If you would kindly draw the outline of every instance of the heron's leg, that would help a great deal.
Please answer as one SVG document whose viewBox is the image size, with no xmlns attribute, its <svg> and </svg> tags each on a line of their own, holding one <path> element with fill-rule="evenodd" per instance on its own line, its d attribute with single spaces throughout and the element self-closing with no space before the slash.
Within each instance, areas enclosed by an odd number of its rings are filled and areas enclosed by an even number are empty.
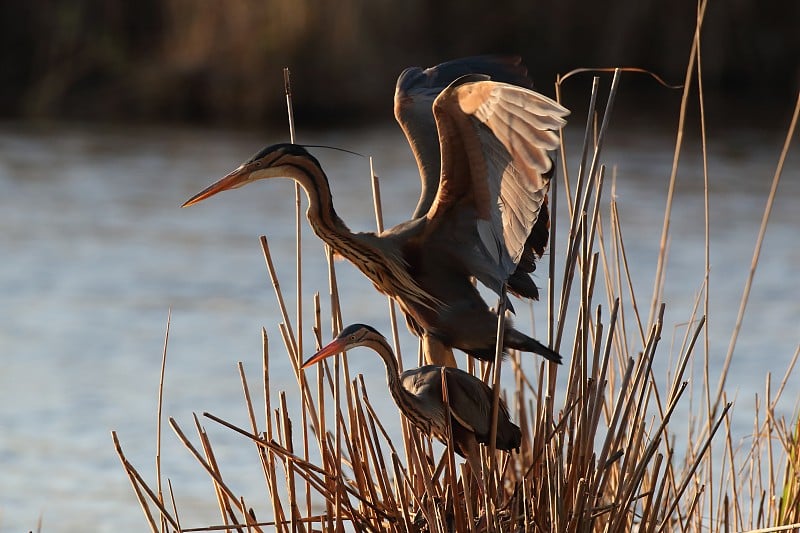
<svg viewBox="0 0 800 533">
<path fill-rule="evenodd" d="M 452 428 L 452 437 L 456 452 L 466 459 L 472 473 L 479 486 L 482 485 L 482 461 L 481 457 L 480 446 L 473 432 L 465 428 L 459 423 L 453 423 Z"/>
<path fill-rule="evenodd" d="M 439 340 L 426 332 L 422 336 L 423 351 L 427 364 L 457 368 L 457 365 L 451 348 L 445 345 Z"/>
<path fill-rule="evenodd" d="M 472 474 L 471 479 L 462 479 L 462 483 L 474 483 L 475 490 L 472 491 L 473 494 L 477 494 L 481 501 L 484 499 L 485 484 L 482 472 L 481 462 L 480 446 L 474 436 L 470 434 L 471 438 L 463 439 L 459 443 L 461 449 L 464 454 Z"/>
</svg>

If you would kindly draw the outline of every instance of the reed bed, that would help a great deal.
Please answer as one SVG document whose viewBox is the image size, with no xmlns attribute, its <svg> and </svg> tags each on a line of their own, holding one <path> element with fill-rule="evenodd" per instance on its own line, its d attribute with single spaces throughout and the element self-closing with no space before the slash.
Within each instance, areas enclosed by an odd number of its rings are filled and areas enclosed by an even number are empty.
<svg viewBox="0 0 800 533">
<path fill-rule="evenodd" d="M 127 459 L 115 432 L 113 441 L 151 531 L 486 531 L 490 532 L 597 531 L 787 531 L 800 528 L 800 417 L 787 421 L 778 415 L 778 407 L 800 353 L 799 347 L 776 389 L 769 374 L 754 414 L 753 433 L 745 441 L 731 432 L 732 404 L 725 391 L 725 382 L 782 167 L 800 112 L 799 98 L 776 170 L 725 365 L 718 376 L 711 376 L 706 328 L 709 274 L 707 222 L 706 227 L 706 277 L 695 305 L 686 311 L 687 330 L 666 378 L 653 371 L 653 362 L 665 352 L 662 340 L 664 305 L 661 301 L 668 248 L 670 213 L 690 88 L 697 79 L 702 110 L 699 22 L 687 73 L 652 298 L 643 301 L 634 290 L 619 210 L 601 159 L 604 135 L 610 126 L 621 70 L 615 71 L 604 109 L 597 109 L 601 82 L 594 80 L 581 155 L 561 154 L 563 185 L 554 183 L 550 202 L 566 204 L 569 228 L 552 227 L 548 299 L 535 307 L 548 312 L 548 341 L 566 357 L 563 368 L 543 362 L 533 368 L 516 352 L 502 365 L 470 364 L 470 370 L 498 388 L 524 435 L 519 453 L 504 454 L 483 446 L 483 485 L 479 487 L 451 446 L 434 443 L 402 421 L 402 440 L 394 440 L 373 407 L 372 398 L 387 394 L 383 387 L 368 384 L 349 366 L 346 354 L 307 372 L 300 369 L 302 360 L 313 351 L 301 346 L 304 329 L 310 327 L 318 347 L 356 317 L 341 317 L 335 267 L 329 253 L 328 294 L 332 316 L 323 316 L 319 294 L 292 318 L 266 237 L 260 237 L 264 258 L 282 316 L 279 344 L 263 335 L 262 372 L 254 379 L 238 364 L 248 424 L 242 427 L 208 412 L 195 417 L 192 432 L 169 417 L 169 426 L 212 481 L 220 523 L 198 526 L 175 506 L 171 482 L 162 482 L 159 431 L 155 481 L 149 481 Z M 220 470 L 206 426 L 210 423 L 242 436 L 242 446 L 252 447 L 253 468 L 262 469 L 272 517 L 258 517 Z M 286 393 L 275 388 L 270 362 L 273 357 L 289 357 L 299 395 L 299 405 L 287 405 Z M 377 227 L 382 228 L 379 181 L 372 175 Z M 688 371 L 695 363 L 705 368 L 703 382 L 691 382 Z M 394 308 L 390 301 L 394 346 L 402 361 Z M 688 420 L 675 414 L 691 400 L 696 412 Z M 303 284 L 298 254 L 296 288 Z"/>
</svg>

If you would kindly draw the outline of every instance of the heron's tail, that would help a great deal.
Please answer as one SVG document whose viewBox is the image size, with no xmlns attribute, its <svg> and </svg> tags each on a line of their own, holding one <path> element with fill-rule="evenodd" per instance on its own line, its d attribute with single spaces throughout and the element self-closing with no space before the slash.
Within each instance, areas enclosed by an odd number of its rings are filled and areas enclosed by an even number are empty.
<svg viewBox="0 0 800 533">
<path fill-rule="evenodd" d="M 505 330 L 504 339 L 504 344 L 506 348 L 513 348 L 523 351 L 536 353 L 557 364 L 561 364 L 562 358 L 560 354 L 536 340 L 524 334 L 513 328 L 509 328 Z"/>
</svg>

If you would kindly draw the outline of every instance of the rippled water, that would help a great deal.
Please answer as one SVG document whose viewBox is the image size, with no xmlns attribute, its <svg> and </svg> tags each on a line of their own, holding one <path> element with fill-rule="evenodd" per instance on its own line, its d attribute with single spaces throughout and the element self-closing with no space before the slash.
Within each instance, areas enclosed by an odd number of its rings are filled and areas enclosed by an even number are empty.
<svg viewBox="0 0 800 533">
<path fill-rule="evenodd" d="M 172 308 L 164 412 L 192 434 L 192 413 L 206 411 L 246 424 L 236 361 L 243 361 L 257 391 L 261 352 L 260 327 L 265 326 L 271 339 L 273 385 L 295 393 L 277 328 L 280 318 L 257 238 L 267 234 L 290 307 L 294 310 L 294 196 L 292 183 L 280 180 L 226 193 L 190 209 L 178 209 L 179 204 L 268 142 L 282 141 L 283 134 L 157 129 L 117 129 L 6 125 L 0 129 L 0 498 L 0 532 L 33 529 L 41 517 L 44 531 L 111 531 L 140 529 L 146 525 L 112 446 L 110 431 L 115 428 L 130 459 L 151 482 L 154 474 L 157 386 L 168 310 Z M 800 261 L 800 161 L 796 146 L 784 173 L 729 380 L 730 396 L 736 396 L 735 425 L 743 435 L 751 428 L 753 397 L 762 392 L 767 370 L 781 376 L 800 338 L 800 283 L 795 272 Z M 711 147 L 712 210 L 711 358 L 718 366 L 725 354 L 782 139 L 782 133 L 719 131 Z M 671 135 L 628 127 L 609 136 L 604 162 L 616 166 L 616 186 L 628 254 L 640 300 L 649 302 L 674 141 Z M 661 352 L 666 361 L 681 337 L 693 300 L 703 281 L 703 219 L 701 159 L 697 150 L 687 148 L 681 163 L 674 209 L 666 292 L 667 312 Z M 374 155 L 382 184 L 387 226 L 403 220 L 414 207 L 418 188 L 410 156 L 397 130 L 312 134 L 300 141 L 332 144 Z M 167 427 L 164 432 L 164 472 L 172 481 L 184 519 L 192 525 L 218 521 L 212 486 Z M 338 152 L 315 150 L 332 179 L 336 206 L 353 230 L 374 228 L 367 161 Z M 267 507 L 255 452 L 225 431 L 213 436 L 224 474 L 258 511 Z M 337 266 L 345 320 L 371 323 L 386 330 L 386 302 L 356 270 L 344 262 Z M 326 310 L 327 275 L 321 244 L 304 226 L 304 297 L 307 302 L 319 290 Z M 383 369 L 377 359 L 362 367 L 376 385 L 371 397 L 380 403 Z M 786 393 L 789 413 L 799 388 L 791 382 Z M 398 416 L 387 398 L 379 407 L 389 416 Z M 403 348 L 414 350 L 414 340 L 403 331 Z"/>
</svg>

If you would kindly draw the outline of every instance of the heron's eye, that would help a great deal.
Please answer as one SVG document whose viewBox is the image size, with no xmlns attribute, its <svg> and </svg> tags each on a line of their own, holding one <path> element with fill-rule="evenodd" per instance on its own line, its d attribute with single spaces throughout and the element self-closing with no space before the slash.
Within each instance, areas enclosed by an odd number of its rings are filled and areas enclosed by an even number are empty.
<svg viewBox="0 0 800 533">
<path fill-rule="evenodd" d="M 355 341 L 356 339 L 355 335 L 351 335 L 349 338 L 350 341 Z"/>
</svg>

